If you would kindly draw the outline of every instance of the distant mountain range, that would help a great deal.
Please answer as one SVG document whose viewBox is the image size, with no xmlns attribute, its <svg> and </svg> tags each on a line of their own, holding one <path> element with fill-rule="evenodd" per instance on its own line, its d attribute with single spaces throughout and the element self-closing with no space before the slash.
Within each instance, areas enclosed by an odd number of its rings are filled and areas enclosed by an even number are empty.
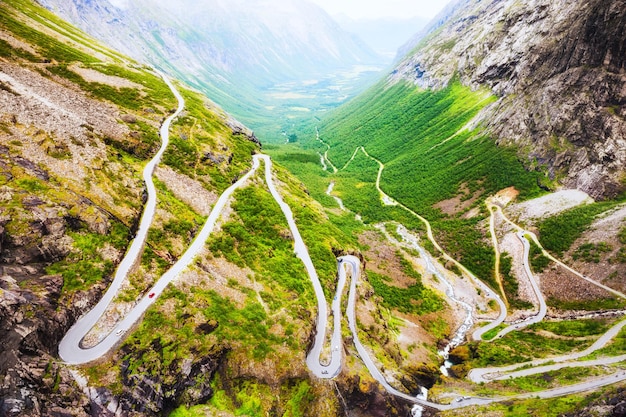
<svg viewBox="0 0 626 417">
<path fill-rule="evenodd" d="M 357 35 L 378 53 L 383 55 L 391 60 L 397 55 L 399 48 L 403 45 L 417 33 L 427 25 L 429 19 L 421 17 L 416 17 L 404 19 L 394 18 L 364 19 L 353 19 L 344 14 L 333 16 L 342 28 Z"/>
<path fill-rule="evenodd" d="M 386 61 L 356 36 L 345 31 L 322 9 L 311 3 L 299 0 L 216 0 L 201 2 L 183 0 L 174 2 L 161 0 L 94 0 L 85 2 L 77 0 L 41 0 L 43 5 L 104 42 L 138 60 L 157 66 L 198 88 L 234 115 L 253 127 L 263 124 L 263 119 L 277 118 L 267 108 L 274 108 L 275 104 L 264 101 L 262 96 L 265 90 L 277 84 L 315 79 L 321 76 L 358 65 L 381 65 Z"/>
</svg>

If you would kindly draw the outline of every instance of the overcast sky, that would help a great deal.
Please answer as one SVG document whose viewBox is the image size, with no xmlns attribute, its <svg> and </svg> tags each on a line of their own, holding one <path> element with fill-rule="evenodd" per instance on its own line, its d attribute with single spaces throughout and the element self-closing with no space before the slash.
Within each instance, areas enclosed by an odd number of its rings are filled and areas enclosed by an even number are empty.
<svg viewBox="0 0 626 417">
<path fill-rule="evenodd" d="M 418 16 L 422 17 L 431 18 L 435 16 L 450 0 L 307 0 L 319 5 L 332 15 L 343 13 L 352 18 L 357 19 L 363 18 L 394 17 L 409 18 Z"/>
</svg>

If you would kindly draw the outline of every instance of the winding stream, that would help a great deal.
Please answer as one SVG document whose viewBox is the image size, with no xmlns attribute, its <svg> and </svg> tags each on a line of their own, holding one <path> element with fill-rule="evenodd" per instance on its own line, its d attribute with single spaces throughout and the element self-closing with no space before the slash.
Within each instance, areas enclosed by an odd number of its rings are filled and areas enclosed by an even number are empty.
<svg viewBox="0 0 626 417">
<path fill-rule="evenodd" d="M 342 211 L 346 211 L 346 209 L 344 205 L 342 200 L 339 197 L 332 195 L 332 193 L 335 183 L 333 182 L 331 182 L 328 187 L 326 191 L 326 193 L 327 195 L 332 197 L 337 203 Z"/>
<path fill-rule="evenodd" d="M 326 150 L 323 155 L 320 152 L 321 162 L 324 171 L 328 171 L 328 165 L 332 168 L 333 172 L 333 173 L 337 173 L 338 171 L 334 164 L 329 160 L 328 156 L 328 152 L 330 149 L 330 145 L 329 145 L 321 139 L 318 128 L 316 126 L 316 140 L 323 144 L 326 148 Z"/>
<path fill-rule="evenodd" d="M 446 296 L 453 302 L 461 306 L 466 311 L 466 316 L 461 326 L 458 328 L 453 337 L 445 347 L 438 353 L 444 358 L 445 364 L 441 370 L 444 375 L 448 376 L 448 369 L 450 365 L 448 361 L 450 351 L 454 348 L 462 344 L 465 340 L 466 335 L 474 324 L 474 307 L 456 297 L 455 291 L 453 286 L 439 269 L 435 267 L 431 257 L 423 247 L 419 245 L 417 237 L 413 235 L 402 225 L 398 225 L 397 232 L 410 247 L 416 250 L 420 253 L 420 257 L 425 261 L 427 271 L 434 275 L 439 280 L 445 284 L 446 288 Z"/>
</svg>

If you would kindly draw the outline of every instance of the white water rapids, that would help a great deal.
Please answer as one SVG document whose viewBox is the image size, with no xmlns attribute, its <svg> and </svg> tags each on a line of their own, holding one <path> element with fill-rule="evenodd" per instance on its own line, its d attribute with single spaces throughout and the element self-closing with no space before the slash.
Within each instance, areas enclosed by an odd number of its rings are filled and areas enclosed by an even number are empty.
<svg viewBox="0 0 626 417">
<path fill-rule="evenodd" d="M 327 195 L 332 197 L 337 203 L 342 211 L 346 211 L 346 209 L 344 205 L 342 200 L 338 197 L 331 194 L 334 188 L 335 182 L 331 182 L 328 187 L 326 191 Z"/>
</svg>

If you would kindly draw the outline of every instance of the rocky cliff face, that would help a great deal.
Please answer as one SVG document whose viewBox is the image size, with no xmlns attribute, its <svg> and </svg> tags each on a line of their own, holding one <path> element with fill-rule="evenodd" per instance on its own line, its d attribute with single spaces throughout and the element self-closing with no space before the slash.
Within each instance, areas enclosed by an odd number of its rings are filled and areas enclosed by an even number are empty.
<svg viewBox="0 0 626 417">
<path fill-rule="evenodd" d="M 500 99 L 481 113 L 475 123 L 482 124 L 501 145 L 515 145 L 528 168 L 538 168 L 565 186 L 581 189 L 596 198 L 612 197 L 624 190 L 624 169 L 626 159 L 626 2 L 621 0 L 608 2 L 600 0 L 589 1 L 539 0 L 524 2 L 512 0 L 460 1 L 434 31 L 413 43 L 414 52 L 405 58 L 391 76 L 391 81 L 406 80 L 424 88 L 441 88 L 457 76 L 463 84 L 478 88 L 485 85 Z"/>
<path fill-rule="evenodd" d="M 57 343 L 82 310 L 79 306 L 71 309 L 59 308 L 59 302 L 63 281 L 60 276 L 36 275 L 33 265 L 26 264 L 22 267 L 3 268 L 0 278 L 0 347 L 3 353 L 0 362 L 0 373 L 3 377 L 0 387 L 0 415 L 7 416 L 36 415 L 54 415 L 59 412 L 74 415 L 87 415 L 85 409 L 90 410 L 90 402 L 74 384 L 74 380 L 68 369 L 58 364 L 55 358 Z M 87 304 L 97 301 L 102 287 L 80 294 Z M 36 281 L 39 288 L 35 291 L 21 288 Z"/>
</svg>

